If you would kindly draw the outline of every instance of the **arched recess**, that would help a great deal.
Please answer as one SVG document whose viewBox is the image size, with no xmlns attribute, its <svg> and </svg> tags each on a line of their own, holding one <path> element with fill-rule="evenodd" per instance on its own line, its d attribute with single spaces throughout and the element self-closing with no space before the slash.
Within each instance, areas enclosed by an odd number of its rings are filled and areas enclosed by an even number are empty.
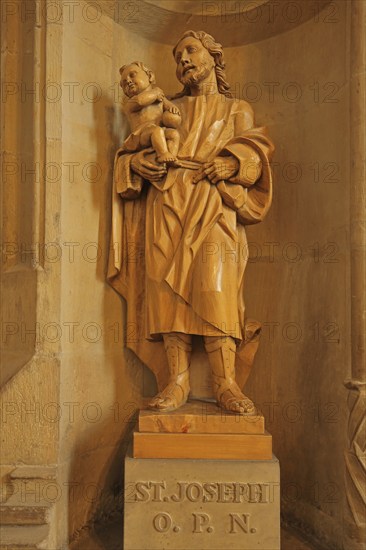
<svg viewBox="0 0 366 550">
<path fill-rule="evenodd" d="M 359 450 L 364 448 L 364 415 L 361 409 L 365 394 L 364 351 L 364 271 L 362 266 L 364 251 L 364 149 L 362 127 L 364 123 L 364 61 L 365 49 L 363 37 L 365 2 L 320 1 L 288 2 L 265 1 L 229 3 L 213 2 L 200 3 L 148 0 L 129 5 L 117 0 L 103 3 L 104 12 L 120 24 L 122 37 L 124 29 L 129 31 L 128 38 L 133 41 L 133 33 L 152 42 L 151 52 L 160 46 L 165 55 L 183 30 L 203 28 L 231 50 L 229 56 L 240 58 L 242 66 L 251 69 L 256 77 L 263 76 L 263 51 L 267 54 L 267 63 L 278 64 L 278 80 L 298 78 L 308 69 L 308 80 L 303 82 L 302 92 L 312 90 L 314 94 L 307 104 L 275 110 L 271 105 L 261 106 L 259 102 L 255 107 L 277 135 L 279 145 L 277 158 L 280 164 L 301 160 L 301 167 L 308 170 L 310 166 L 326 169 L 331 163 L 339 169 L 340 178 L 331 180 L 326 174 L 316 181 L 319 175 L 305 177 L 303 189 L 287 188 L 277 179 L 277 210 L 270 214 L 267 229 L 259 235 L 274 246 L 266 260 L 280 243 L 294 241 L 303 251 L 315 242 L 326 252 L 331 244 L 339 245 L 339 254 L 333 266 L 324 258 L 307 253 L 302 260 L 302 269 L 292 260 L 284 269 L 285 279 L 278 278 L 278 266 L 273 266 L 273 280 L 278 281 L 270 288 L 270 278 L 260 268 L 258 280 L 265 285 L 263 292 L 272 293 L 276 289 L 282 303 L 287 303 L 287 319 L 281 306 L 274 308 L 267 324 L 273 328 L 301 321 L 302 338 L 321 323 L 321 333 L 313 333 L 313 341 L 304 341 L 301 352 L 293 355 L 295 348 L 276 341 L 281 352 L 274 361 L 270 353 L 262 355 L 264 380 L 256 380 L 264 395 L 289 405 L 293 388 L 296 408 L 335 403 L 341 413 L 345 408 L 346 397 L 342 384 L 344 377 L 348 377 L 350 420 L 347 434 L 347 420 L 342 413 L 337 418 L 337 433 L 332 432 L 331 426 L 308 421 L 302 413 L 300 424 L 288 426 L 286 442 L 281 433 L 283 422 L 274 423 L 275 438 L 282 448 L 286 479 L 298 483 L 303 496 L 286 509 L 292 519 L 335 548 L 360 548 L 364 523 L 359 518 L 365 502 L 364 491 L 365 469 Z M 338 489 L 337 502 L 323 501 L 315 505 L 310 487 L 328 487 L 333 483 Z M 297 228 L 303 220 L 299 202 L 306 211 L 308 227 L 307 241 Z M 241 55 L 244 47 L 258 59 L 259 71 Z M 349 436 L 347 456 L 347 488 L 344 482 L 343 451 Z M 340 337 L 333 340 L 324 330 L 337 325 Z M 318 85 L 324 92 L 339 93 L 336 100 L 318 95 Z M 301 8 L 301 17 L 289 11 L 283 18 L 283 10 L 289 9 L 290 4 Z M 296 466 L 290 456 L 294 447 L 304 467 Z M 283 58 L 270 54 L 282 40 Z M 300 288 L 304 302 L 296 305 L 294 297 Z M 319 451 L 322 444 L 328 450 L 327 458 Z M 294 277 L 298 279 L 298 289 L 292 286 Z M 351 512 L 342 506 L 347 499 Z M 291 355 L 297 359 L 289 369 Z M 280 137 L 286 134 L 287 141 L 283 144 Z M 354 118 L 349 126 L 349 110 Z M 288 286 L 282 293 L 283 279 Z M 326 183 L 332 183 L 333 187 L 326 190 Z M 300 51 L 306 49 L 308 60 Z M 274 263 L 280 261 L 275 252 Z M 282 332 L 282 340 L 290 337 Z"/>
<path fill-rule="evenodd" d="M 316 20 L 323 9 L 332 0 L 311 0 L 296 2 L 290 2 L 286 0 L 244 0 L 233 2 L 225 2 L 209 1 L 197 2 L 193 0 L 141 0 L 127 3 L 123 0 L 107 0 L 99 3 L 104 12 L 121 25 L 147 39 L 166 44 L 174 44 L 182 31 L 189 29 L 197 30 L 203 28 L 227 47 L 236 47 L 261 41 L 293 29 L 311 19 Z"/>
</svg>

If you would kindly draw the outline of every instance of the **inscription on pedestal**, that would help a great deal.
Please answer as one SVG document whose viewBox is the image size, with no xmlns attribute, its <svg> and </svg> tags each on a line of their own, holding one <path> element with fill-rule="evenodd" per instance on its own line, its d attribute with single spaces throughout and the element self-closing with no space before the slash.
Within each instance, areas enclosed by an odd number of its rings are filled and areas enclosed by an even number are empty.
<svg viewBox="0 0 366 550">
<path fill-rule="evenodd" d="M 243 533 L 248 534 L 253 534 L 257 532 L 256 527 L 250 527 L 250 513 L 242 514 L 230 513 L 227 519 L 228 519 L 227 525 L 229 534 Z M 156 531 L 160 533 L 168 533 L 171 529 L 174 533 L 178 533 L 182 530 L 180 526 L 175 523 L 172 515 L 165 512 L 159 512 L 153 519 L 153 526 Z M 192 533 L 212 533 L 216 530 L 213 525 L 213 517 L 206 513 L 192 513 Z"/>
<path fill-rule="evenodd" d="M 173 502 L 178 503 L 186 501 L 194 502 L 243 503 L 241 502 L 256 503 L 266 503 L 274 501 L 274 489 L 279 484 L 259 483 L 246 483 L 234 482 L 236 483 L 214 482 L 206 483 L 178 481 L 176 484 L 176 488 L 173 494 L 167 494 L 168 490 L 166 481 L 138 481 L 126 486 L 125 502 Z"/>
<path fill-rule="evenodd" d="M 241 461 L 161 459 L 136 459 L 126 458 L 125 490 L 125 550 L 160 550 L 164 548 L 179 550 L 219 550 L 251 550 L 255 548 L 263 550 L 276 550 L 280 548 L 279 531 L 279 469 L 277 460 L 265 461 Z"/>
</svg>

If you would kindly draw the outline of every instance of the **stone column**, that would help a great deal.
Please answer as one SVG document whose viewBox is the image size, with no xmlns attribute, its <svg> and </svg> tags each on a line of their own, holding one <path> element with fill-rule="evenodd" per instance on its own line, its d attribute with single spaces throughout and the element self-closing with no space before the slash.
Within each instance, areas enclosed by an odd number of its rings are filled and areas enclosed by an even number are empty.
<svg viewBox="0 0 366 550">
<path fill-rule="evenodd" d="M 345 453 L 346 473 L 346 502 L 343 548 L 349 550 L 360 550 L 365 548 L 366 532 L 366 464 L 365 460 L 366 430 L 365 408 L 366 400 L 365 313 L 365 276 L 366 272 L 365 251 L 366 230 L 365 221 L 366 208 L 365 199 L 365 168 L 366 156 L 365 127 L 366 119 L 365 115 L 366 43 L 365 35 L 366 17 L 366 0 L 353 0 L 351 12 L 351 42 L 350 85 L 351 145 L 350 196 L 351 277 L 351 353 L 352 363 L 351 378 L 344 384 L 349 391 L 348 400 L 349 413 L 348 432 L 348 448 Z"/>
</svg>

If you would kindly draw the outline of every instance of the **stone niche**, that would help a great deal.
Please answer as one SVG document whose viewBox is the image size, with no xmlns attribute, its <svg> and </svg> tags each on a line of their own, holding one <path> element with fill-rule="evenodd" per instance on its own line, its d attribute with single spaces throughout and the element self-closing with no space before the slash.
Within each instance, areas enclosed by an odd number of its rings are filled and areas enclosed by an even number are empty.
<svg viewBox="0 0 366 550">
<path fill-rule="evenodd" d="M 361 548 L 363 491 L 357 489 L 365 474 L 356 450 L 363 447 L 359 401 L 363 394 L 362 347 L 362 253 L 362 196 L 364 147 L 360 130 L 364 121 L 363 95 L 365 2 L 333 0 L 210 2 L 158 0 L 78 2 L 72 10 L 68 2 L 13 2 L 5 17 L 3 55 L 5 80 L 19 85 L 9 90 L 1 109 L 7 118 L 2 149 L 8 163 L 4 194 L 6 257 L 4 278 L 4 351 L 7 362 L 2 397 L 5 414 L 2 470 L 5 486 L 30 477 L 57 480 L 58 498 L 45 495 L 52 512 L 47 533 L 38 533 L 48 548 L 63 548 L 86 526 L 121 512 L 122 465 L 134 412 L 155 389 L 150 373 L 124 345 L 134 329 L 125 323 L 125 305 L 105 281 L 110 227 L 111 181 L 114 153 L 129 131 L 120 110 L 119 66 L 140 59 L 155 70 L 157 82 L 169 95 L 178 91 L 171 49 L 182 32 L 191 28 L 208 30 L 224 46 L 228 78 L 236 95 L 253 103 L 257 125 L 266 125 L 277 147 L 274 160 L 275 190 L 273 206 L 265 222 L 248 230 L 251 258 L 247 271 L 246 299 L 248 314 L 263 323 L 262 341 L 246 391 L 262 409 L 281 465 L 283 517 L 335 550 Z M 47 168 L 21 177 L 22 165 L 32 170 L 36 165 Z M 343 384 L 348 379 L 351 420 L 348 430 L 347 392 Z M 34 469 L 19 472 L 19 463 Z M 35 94 L 24 94 L 33 85 Z"/>
</svg>

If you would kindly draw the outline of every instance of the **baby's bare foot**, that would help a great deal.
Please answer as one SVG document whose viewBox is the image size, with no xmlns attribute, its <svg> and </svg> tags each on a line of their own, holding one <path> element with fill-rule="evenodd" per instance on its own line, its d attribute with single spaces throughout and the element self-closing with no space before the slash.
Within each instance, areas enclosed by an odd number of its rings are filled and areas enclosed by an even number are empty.
<svg viewBox="0 0 366 550">
<path fill-rule="evenodd" d="M 157 156 L 157 161 L 162 164 L 167 162 L 169 162 L 167 163 L 176 161 L 176 158 L 172 153 L 168 152 L 161 155 Z"/>
<path fill-rule="evenodd" d="M 168 111 L 173 114 L 178 115 L 180 116 L 180 112 L 178 108 L 176 106 L 172 105 L 167 108 Z"/>
</svg>

